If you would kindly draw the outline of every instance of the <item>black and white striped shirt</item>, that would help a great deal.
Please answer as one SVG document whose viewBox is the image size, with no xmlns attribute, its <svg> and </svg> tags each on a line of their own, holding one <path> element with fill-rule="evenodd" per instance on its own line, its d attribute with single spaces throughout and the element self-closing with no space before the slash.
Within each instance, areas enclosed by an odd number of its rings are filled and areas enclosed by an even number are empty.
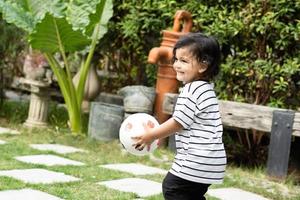
<svg viewBox="0 0 300 200">
<path fill-rule="evenodd" d="M 176 133 L 175 138 L 177 151 L 174 162 L 170 171 L 173 174 L 177 176 L 190 181 L 208 184 L 217 183 L 222 183 L 225 171 L 226 163 L 226 155 L 222 139 L 223 128 L 218 103 L 214 90 L 213 85 L 204 81 L 195 81 L 185 85 L 178 97 L 173 116 L 173 118 L 183 126 L 183 130 Z"/>
</svg>

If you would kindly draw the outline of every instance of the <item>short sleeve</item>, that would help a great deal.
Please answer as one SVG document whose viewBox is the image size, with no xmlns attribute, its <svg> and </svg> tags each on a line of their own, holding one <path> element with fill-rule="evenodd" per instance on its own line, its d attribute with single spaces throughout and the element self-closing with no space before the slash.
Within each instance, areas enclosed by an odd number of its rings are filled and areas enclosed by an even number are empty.
<svg viewBox="0 0 300 200">
<path fill-rule="evenodd" d="M 194 116 L 196 107 L 196 101 L 194 96 L 191 90 L 190 89 L 189 85 L 186 85 L 183 89 L 181 93 L 179 95 L 177 99 L 176 105 L 172 117 L 185 128 L 188 128 L 192 124 L 194 120 Z"/>
</svg>

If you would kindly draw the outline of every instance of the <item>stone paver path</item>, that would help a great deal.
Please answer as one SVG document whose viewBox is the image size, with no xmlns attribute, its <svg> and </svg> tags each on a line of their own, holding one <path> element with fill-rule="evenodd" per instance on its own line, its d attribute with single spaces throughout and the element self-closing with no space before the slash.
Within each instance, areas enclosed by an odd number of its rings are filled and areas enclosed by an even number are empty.
<svg viewBox="0 0 300 200">
<path fill-rule="evenodd" d="M 51 151 L 62 154 L 65 154 L 79 152 L 88 152 L 85 150 L 80 149 L 70 146 L 63 145 L 57 144 L 31 144 L 30 146 L 33 148 L 38 150 Z"/>
<path fill-rule="evenodd" d="M 269 200 L 259 195 L 249 192 L 240 189 L 234 188 L 221 188 L 219 189 L 209 189 L 207 193 L 208 195 L 219 198 L 221 200 Z"/>
<path fill-rule="evenodd" d="M 12 190 L 0 191 L 0 199 L 3 200 L 62 200 L 62 199 L 44 192 L 38 191 L 39 190 L 27 189 L 21 189 L 19 190 Z"/>
<path fill-rule="evenodd" d="M 135 175 L 144 175 L 161 174 L 166 174 L 167 172 L 167 170 L 163 170 L 159 168 L 151 167 L 142 164 L 134 163 L 123 163 L 121 164 L 111 164 L 103 165 L 99 166 L 102 167 L 110 169 L 117 170 L 134 174 Z"/>
<path fill-rule="evenodd" d="M 77 181 L 81 179 L 68 175 L 63 174 L 65 173 L 51 171 L 43 169 L 18 169 L 16 170 L 4 170 L 0 171 L 0 176 L 6 176 L 14 178 L 22 181 L 27 183 L 38 184 L 45 184 L 68 182 Z"/>
<path fill-rule="evenodd" d="M 18 131 L 7 128 L 0 127 L 0 134 L 20 134 L 20 132 Z"/>
<path fill-rule="evenodd" d="M 163 191 L 162 190 L 161 183 L 156 182 L 138 178 L 127 178 L 123 179 L 120 179 L 108 181 L 99 182 L 98 184 L 107 186 L 107 187 L 125 192 L 132 192 L 136 194 L 140 197 L 146 197 L 159 194 Z"/>
<path fill-rule="evenodd" d="M 85 165 L 84 163 L 68 159 L 53 155 L 41 154 L 43 155 L 37 155 L 19 156 L 14 158 L 16 159 L 23 162 L 35 164 L 40 164 L 48 166 L 61 165 L 73 165 L 80 166 Z"/>
</svg>

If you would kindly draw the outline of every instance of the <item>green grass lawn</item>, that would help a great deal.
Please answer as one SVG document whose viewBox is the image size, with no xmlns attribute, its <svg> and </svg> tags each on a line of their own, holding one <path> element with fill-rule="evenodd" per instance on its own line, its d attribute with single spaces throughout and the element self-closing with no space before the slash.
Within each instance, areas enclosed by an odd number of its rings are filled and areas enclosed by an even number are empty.
<svg viewBox="0 0 300 200">
<path fill-rule="evenodd" d="M 92 199 L 123 199 L 125 200 L 137 198 L 133 193 L 118 192 L 96 184 L 97 182 L 122 178 L 136 177 L 145 178 L 159 182 L 163 180 L 163 175 L 137 176 L 127 173 L 120 172 L 99 167 L 99 165 L 105 164 L 137 162 L 156 167 L 168 169 L 171 163 L 166 162 L 155 162 L 150 160 L 149 156 L 139 157 L 130 155 L 123 151 L 118 141 L 106 142 L 98 142 L 90 140 L 86 138 L 74 137 L 67 134 L 63 134 L 50 130 L 27 130 L 21 128 L 21 135 L 0 135 L 0 139 L 7 141 L 8 143 L 0 146 L 1 157 L 0 158 L 0 170 L 16 169 L 41 168 L 63 173 L 83 179 L 80 181 L 67 183 L 38 185 L 34 184 L 27 184 L 11 178 L 4 177 L 0 177 L 0 190 L 28 188 L 37 189 L 60 197 L 60 198 L 73 200 Z M 18 156 L 49 153 L 55 155 L 60 155 L 50 151 L 46 152 L 33 149 L 28 145 L 35 143 L 48 143 L 69 145 L 89 151 L 82 153 L 75 153 L 63 155 L 63 157 L 86 163 L 85 166 L 50 166 L 28 164 L 15 160 L 14 157 Z M 172 157 L 171 153 L 164 150 L 158 150 L 155 155 L 158 157 L 162 154 Z M 161 194 L 147 199 L 162 199 Z"/>
<path fill-rule="evenodd" d="M 103 164 L 124 163 L 139 163 L 168 170 L 171 165 L 174 153 L 166 149 L 157 149 L 154 153 L 155 160 L 149 156 L 142 157 L 131 155 L 125 152 L 117 140 L 109 142 L 101 142 L 92 140 L 87 137 L 75 137 L 70 134 L 68 129 L 52 126 L 48 129 L 27 129 L 22 126 L 22 123 L 12 123 L 0 116 L 0 126 L 16 129 L 20 131 L 21 135 L 0 135 L 0 139 L 7 141 L 7 144 L 0 145 L 0 170 L 18 169 L 39 168 L 47 169 L 53 171 L 60 172 L 80 178 L 81 181 L 67 183 L 53 184 L 28 184 L 8 177 L 0 176 L 0 190 L 29 188 L 43 191 L 67 200 L 93 200 L 97 199 L 106 200 L 130 200 L 138 198 L 134 193 L 127 193 L 109 189 L 96 183 L 102 181 L 124 178 L 131 178 L 135 177 L 162 182 L 164 175 L 155 175 L 139 176 L 123 172 L 102 168 L 98 166 Z M 300 187 L 299 183 L 297 184 L 291 173 L 285 181 L 280 182 L 274 181 L 265 175 L 265 171 L 264 167 L 253 169 L 240 168 L 229 165 L 226 172 L 226 176 L 223 184 L 210 186 L 211 188 L 226 187 L 234 187 L 239 188 L 262 195 L 267 198 L 277 200 L 300 200 Z M 86 163 L 82 166 L 50 166 L 28 164 L 15 160 L 14 157 L 19 156 L 48 153 L 55 155 L 62 156 L 50 151 L 48 152 L 33 149 L 28 145 L 36 143 L 47 143 L 69 145 L 89 151 L 86 153 L 75 153 L 62 155 L 63 157 Z M 152 200 L 163 200 L 162 194 L 143 199 Z M 216 198 L 208 197 L 207 200 L 216 200 Z"/>
</svg>

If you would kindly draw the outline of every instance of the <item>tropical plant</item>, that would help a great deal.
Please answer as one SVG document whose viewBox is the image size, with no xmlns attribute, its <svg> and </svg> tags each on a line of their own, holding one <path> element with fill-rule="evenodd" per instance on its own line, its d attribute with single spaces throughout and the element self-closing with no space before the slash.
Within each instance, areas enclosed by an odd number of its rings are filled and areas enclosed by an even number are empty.
<svg viewBox="0 0 300 200">
<path fill-rule="evenodd" d="M 4 19 L 9 23 L 11 23 L 24 30 L 28 33 L 28 40 L 33 49 L 40 50 L 46 57 L 58 81 L 59 86 L 65 101 L 69 117 L 71 131 L 75 134 L 81 134 L 83 126 L 82 119 L 81 102 L 82 104 L 84 86 L 96 45 L 99 40 L 107 31 L 106 25 L 112 14 L 112 0 L 55 0 L 51 1 L 37 0 L 0 0 L 0 11 Z M 80 79 L 76 87 L 73 82 L 67 55 L 76 51 L 81 51 L 84 50 L 89 51 L 80 68 Z M 63 61 L 63 65 L 58 61 L 55 56 L 58 52 Z"/>
</svg>

